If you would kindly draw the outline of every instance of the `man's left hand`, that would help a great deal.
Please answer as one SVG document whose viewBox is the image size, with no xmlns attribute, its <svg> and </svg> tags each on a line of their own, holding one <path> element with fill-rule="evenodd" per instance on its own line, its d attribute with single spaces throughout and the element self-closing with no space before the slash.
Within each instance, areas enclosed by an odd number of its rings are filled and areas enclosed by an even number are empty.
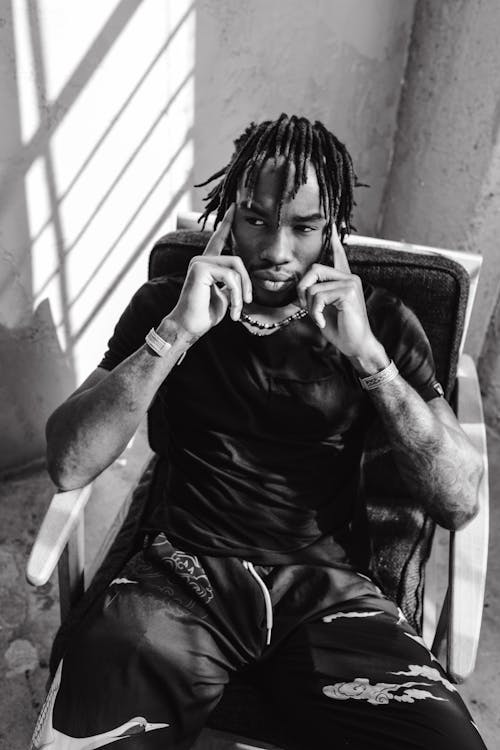
<svg viewBox="0 0 500 750">
<path fill-rule="evenodd" d="M 381 347 L 371 330 L 366 309 L 361 279 L 351 272 L 345 252 L 338 235 L 334 224 L 332 234 L 332 248 L 334 260 L 334 267 L 314 263 L 296 286 L 301 306 L 307 308 L 311 317 L 322 331 L 323 335 L 347 357 L 363 360 L 371 357 L 373 352 Z"/>
</svg>

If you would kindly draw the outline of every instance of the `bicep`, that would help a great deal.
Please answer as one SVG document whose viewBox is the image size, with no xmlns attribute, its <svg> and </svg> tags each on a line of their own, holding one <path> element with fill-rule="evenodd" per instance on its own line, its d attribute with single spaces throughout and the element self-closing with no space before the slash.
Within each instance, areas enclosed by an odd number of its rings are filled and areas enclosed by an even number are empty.
<svg viewBox="0 0 500 750">
<path fill-rule="evenodd" d="M 436 394 L 436 379 L 435 366 L 431 346 L 426 334 L 416 314 L 399 299 L 381 289 L 375 289 L 369 299 L 369 316 L 373 331 L 385 348 L 388 355 L 395 363 L 401 375 L 412 388 L 426 401 L 430 401 Z"/>
</svg>

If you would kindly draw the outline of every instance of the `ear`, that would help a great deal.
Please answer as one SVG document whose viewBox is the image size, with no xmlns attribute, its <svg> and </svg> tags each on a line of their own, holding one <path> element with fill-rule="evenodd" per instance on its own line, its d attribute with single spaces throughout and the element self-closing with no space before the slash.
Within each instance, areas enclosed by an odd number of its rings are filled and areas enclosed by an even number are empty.
<svg viewBox="0 0 500 750">
<path fill-rule="evenodd" d="M 341 243 L 343 243 L 345 238 L 348 234 L 346 222 L 342 220 L 338 233 Z"/>
</svg>

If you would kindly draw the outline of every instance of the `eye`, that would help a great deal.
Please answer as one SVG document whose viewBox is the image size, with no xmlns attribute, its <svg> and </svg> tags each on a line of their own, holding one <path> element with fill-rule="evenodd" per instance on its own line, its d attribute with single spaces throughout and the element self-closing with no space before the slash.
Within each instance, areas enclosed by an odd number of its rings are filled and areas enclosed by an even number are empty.
<svg viewBox="0 0 500 750">
<path fill-rule="evenodd" d="M 318 228 L 307 225 L 297 225 L 295 228 L 298 232 L 306 234 L 316 231 L 316 229 Z"/>
<path fill-rule="evenodd" d="M 265 222 L 262 219 L 254 217 L 248 217 L 244 220 L 252 226 L 258 227 L 262 227 L 265 226 Z"/>
</svg>

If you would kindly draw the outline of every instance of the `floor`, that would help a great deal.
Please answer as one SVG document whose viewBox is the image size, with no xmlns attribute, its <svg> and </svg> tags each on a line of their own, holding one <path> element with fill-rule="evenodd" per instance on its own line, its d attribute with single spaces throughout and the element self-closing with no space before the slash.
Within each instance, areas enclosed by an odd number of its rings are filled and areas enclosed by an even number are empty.
<svg viewBox="0 0 500 750">
<path fill-rule="evenodd" d="M 28 750 L 32 730 L 45 693 L 50 646 L 59 618 L 56 577 L 36 590 L 26 582 L 24 572 L 29 551 L 53 490 L 49 480 L 42 471 L 35 471 L 4 482 L 0 487 L 0 695 L 0 750 Z M 500 643 L 499 634 L 500 612 L 500 530 L 500 437 L 489 432 L 489 447 L 491 500 L 491 527 L 489 568 L 480 647 L 476 670 L 461 691 L 482 733 L 489 750 L 500 749 Z M 99 546 L 105 526 L 116 511 L 117 498 L 130 480 L 139 470 L 145 457 L 143 448 L 136 446 L 114 465 L 110 481 L 99 484 L 92 499 L 99 520 L 88 529 L 91 553 Z"/>
</svg>

